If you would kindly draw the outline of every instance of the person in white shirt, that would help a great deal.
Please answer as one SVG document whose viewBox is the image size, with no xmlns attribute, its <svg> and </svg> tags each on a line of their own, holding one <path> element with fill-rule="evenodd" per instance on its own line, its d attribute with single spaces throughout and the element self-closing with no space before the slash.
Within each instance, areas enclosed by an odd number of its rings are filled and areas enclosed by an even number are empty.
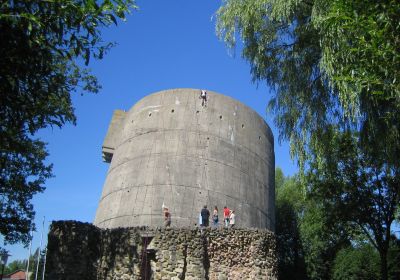
<svg viewBox="0 0 400 280">
<path fill-rule="evenodd" d="M 206 106 L 207 104 L 207 92 L 205 90 L 201 90 L 200 97 L 202 100 L 202 106 Z"/>
<path fill-rule="evenodd" d="M 230 228 L 233 228 L 235 225 L 235 211 L 232 210 L 230 214 L 229 220 Z"/>
</svg>

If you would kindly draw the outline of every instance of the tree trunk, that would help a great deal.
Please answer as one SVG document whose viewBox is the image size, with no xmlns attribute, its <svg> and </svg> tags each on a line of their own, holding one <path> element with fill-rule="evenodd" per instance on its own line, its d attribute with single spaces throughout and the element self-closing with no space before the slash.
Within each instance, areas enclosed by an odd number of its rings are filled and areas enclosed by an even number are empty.
<svg viewBox="0 0 400 280">
<path fill-rule="evenodd" d="M 381 280 L 388 280 L 388 272 L 387 255 L 387 251 L 383 250 L 378 253 L 380 253 L 380 257 L 381 265 L 380 263 L 381 276 Z"/>
</svg>

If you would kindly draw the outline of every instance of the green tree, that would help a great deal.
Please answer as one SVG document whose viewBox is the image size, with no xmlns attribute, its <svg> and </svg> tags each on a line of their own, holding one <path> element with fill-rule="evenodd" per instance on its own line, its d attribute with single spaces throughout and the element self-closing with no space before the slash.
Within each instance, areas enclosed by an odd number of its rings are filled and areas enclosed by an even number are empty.
<svg viewBox="0 0 400 280">
<path fill-rule="evenodd" d="M 18 0 L 0 0 L 0 7 L 0 171 L 0 233 L 8 243 L 23 242 L 27 244 L 29 237 L 29 232 L 33 227 L 34 210 L 30 201 L 33 195 L 44 190 L 43 182 L 52 175 L 52 165 L 45 162 L 48 153 L 44 142 L 34 136 L 39 129 L 51 126 L 62 127 L 66 122 L 75 123 L 74 109 L 71 103 L 71 95 L 75 92 L 97 92 L 100 88 L 97 80 L 87 67 L 91 58 L 101 59 L 113 44 L 102 40 L 101 29 L 117 23 L 118 18 L 124 20 L 126 15 L 134 5 L 133 0 L 106 0 L 102 1 L 88 0 L 34 0 L 30 1 Z"/>
<path fill-rule="evenodd" d="M 385 99 L 400 98 L 400 92 L 400 53 L 398 47 L 398 43 L 400 39 L 400 28 L 397 17 L 400 11 L 400 4 L 396 1 L 386 1 L 358 0 L 352 1 L 336 0 L 322 8 L 313 19 L 315 26 L 320 30 L 322 53 L 321 67 L 323 68 L 331 83 L 340 93 L 343 104 L 352 104 L 356 109 L 359 105 L 358 95 L 365 93 L 378 95 Z"/>
<path fill-rule="evenodd" d="M 26 271 L 27 265 L 27 259 L 23 259 L 25 260 L 16 260 L 10 263 L 6 266 L 4 274 L 9 274 L 15 272 L 15 271 L 20 269 Z M 39 248 L 37 248 L 34 253 L 29 256 L 29 269 L 30 279 L 33 280 L 35 279 L 37 265 L 37 261 L 39 250 Z M 39 263 L 40 261 L 39 268 L 38 279 L 41 279 L 42 272 L 43 270 L 43 266 L 45 258 L 45 254 L 46 250 L 45 249 L 41 251 L 41 254 L 39 258 Z"/>
<path fill-rule="evenodd" d="M 340 210 L 333 207 L 328 207 L 326 200 L 322 200 L 314 193 L 306 193 L 301 181 L 297 176 L 291 177 L 285 177 L 282 171 L 278 167 L 275 173 L 276 189 L 276 226 L 279 279 L 346 279 L 352 275 L 353 279 L 379 279 L 380 255 L 374 244 L 360 228 L 352 223 L 348 223 L 343 219 L 332 213 Z M 397 279 L 399 275 L 400 242 L 393 234 L 390 239 L 387 257 L 388 261 L 388 279 Z M 342 205 L 344 208 L 341 215 L 352 210 L 346 206 Z M 346 266 L 346 259 L 353 260 Z M 368 268 L 363 272 L 365 264 Z M 362 278 L 364 274 L 370 276 Z"/>
<path fill-rule="evenodd" d="M 333 261 L 337 252 L 350 244 L 349 231 L 343 224 L 339 222 L 331 223 L 322 205 L 311 197 L 306 195 L 305 187 L 298 176 L 289 177 L 285 177 L 278 167 L 276 173 L 276 229 L 278 257 L 278 270 L 280 279 L 330 279 L 333 265 Z"/>
<path fill-rule="evenodd" d="M 325 156 L 316 158 L 311 162 L 307 177 L 311 195 L 320 202 L 327 216 L 332 222 L 339 221 L 361 231 L 362 235 L 375 247 L 379 254 L 381 267 L 381 278 L 388 279 L 388 255 L 391 239 L 391 228 L 395 219 L 395 215 L 400 203 L 400 169 L 391 168 L 386 164 L 381 164 L 382 160 L 378 158 L 371 158 L 360 145 L 357 136 L 350 132 L 344 133 L 332 128 L 323 136 L 327 145 L 319 148 Z"/>
<path fill-rule="evenodd" d="M 400 119 L 399 72 L 399 56 L 398 45 L 400 32 L 396 17 L 400 9 L 399 1 L 387 0 L 376 4 L 374 0 L 362 1 L 284 0 L 225 0 L 217 13 L 217 33 L 230 47 L 234 47 L 238 34 L 243 44 L 242 56 L 250 62 L 252 76 L 254 81 L 265 81 L 273 91 L 268 107 L 275 115 L 275 121 L 279 129 L 280 139 L 290 140 L 292 155 L 297 156 L 303 169 L 309 154 L 309 145 L 323 145 L 317 135 L 328 125 L 337 124 L 344 129 L 355 129 L 363 132 L 364 141 L 377 153 L 387 151 L 387 163 L 398 164 L 397 156 L 400 152 L 400 142 L 399 123 Z M 388 135 L 382 140 L 381 134 Z"/>
<path fill-rule="evenodd" d="M 343 248 L 347 247 L 351 242 L 351 229 L 344 223 L 339 220 L 332 221 L 325 209 L 320 202 L 308 196 L 307 199 L 307 208 L 301 221 L 301 225 L 300 229 L 303 247 L 305 254 L 305 259 L 307 266 L 307 274 L 310 279 L 331 279 L 333 266 L 333 262 L 337 253 Z"/>
<path fill-rule="evenodd" d="M 280 280 L 299 279 L 307 279 L 306 268 L 304 257 L 304 251 L 302 247 L 302 242 L 300 234 L 300 225 L 302 209 L 305 202 L 299 185 L 295 178 L 285 177 L 281 169 L 276 167 L 275 176 L 276 198 L 276 231 L 278 262 L 278 276 Z"/>
<path fill-rule="evenodd" d="M 250 62 L 252 76 L 254 81 L 267 83 L 272 89 L 272 94 L 268 107 L 275 116 L 275 122 L 279 130 L 280 139 L 290 140 L 292 155 L 298 158 L 306 190 L 312 194 L 320 189 L 325 191 L 318 197 L 322 202 L 312 199 L 323 209 L 322 213 L 333 213 L 328 219 L 332 224 L 336 217 L 343 228 L 347 228 L 350 221 L 360 227 L 376 246 L 381 256 L 381 279 L 387 279 L 387 266 L 385 262 L 393 217 L 399 207 L 397 192 L 399 187 L 400 119 L 398 66 L 399 62 L 398 49 L 399 27 L 396 17 L 400 7 L 400 3 L 395 1 L 366 1 L 278 0 L 225 0 L 217 13 L 217 33 L 230 47 L 234 46 L 238 35 L 243 43 L 242 56 Z M 347 208 L 347 216 L 338 214 L 345 214 L 341 207 L 342 200 L 348 202 L 346 192 L 335 184 L 327 184 L 333 177 L 340 181 L 341 174 L 334 169 L 344 167 L 340 153 L 331 154 L 325 149 L 331 145 L 337 145 L 341 142 L 332 143 L 331 127 L 342 134 L 355 136 L 354 159 L 368 161 L 354 167 L 353 177 L 348 174 L 345 184 L 368 195 L 356 196 L 354 191 L 350 199 L 374 207 L 379 205 L 380 211 L 366 207 L 357 208 L 356 202 Z M 304 178 L 305 174 L 318 174 L 318 184 L 309 177 Z M 369 219 L 365 218 L 373 212 L 374 216 Z M 370 58 L 377 58 L 377 61 L 369 62 Z M 341 196 L 335 192 L 343 192 Z M 357 215 L 352 215 L 353 209 Z"/>
<path fill-rule="evenodd" d="M 27 262 L 26 260 L 14 260 L 7 265 L 4 270 L 4 274 L 9 274 L 15 272 L 16 270 L 20 270 L 20 269 L 25 271 L 26 270 Z"/>
<path fill-rule="evenodd" d="M 389 279 L 400 279 L 400 239 L 399 239 L 394 235 L 392 235 L 392 236 L 389 249 L 388 258 L 388 269 Z"/>
<path fill-rule="evenodd" d="M 365 244 L 360 247 L 355 248 L 351 247 L 345 248 L 339 251 L 335 259 L 334 263 L 333 280 L 357 280 L 361 279 L 366 280 L 374 280 L 379 278 L 379 256 L 375 249 L 371 246 Z"/>
<path fill-rule="evenodd" d="M 238 33 L 243 44 L 242 56 L 250 62 L 251 72 L 254 81 L 265 81 L 273 91 L 269 104 L 269 108 L 275 115 L 275 122 L 279 130 L 279 139 L 286 139 L 290 140 L 292 156 L 297 156 L 302 169 L 308 154 L 306 148 L 311 135 L 323 127 L 329 122 L 336 120 L 328 117 L 326 113 L 331 111 L 333 116 L 338 112 L 339 105 L 337 96 L 332 94 L 326 78 L 319 67 L 321 56 L 320 38 L 310 19 L 313 9 L 313 1 L 275 0 L 226 0 L 217 13 L 217 32 L 220 38 L 224 40 L 229 47 L 234 48 Z"/>
</svg>

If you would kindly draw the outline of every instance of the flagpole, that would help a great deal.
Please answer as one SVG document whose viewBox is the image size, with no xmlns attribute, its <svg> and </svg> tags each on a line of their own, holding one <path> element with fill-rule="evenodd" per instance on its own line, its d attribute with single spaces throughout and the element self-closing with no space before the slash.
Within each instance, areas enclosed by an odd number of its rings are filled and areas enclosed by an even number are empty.
<svg viewBox="0 0 400 280">
<path fill-rule="evenodd" d="M 35 280 L 39 279 L 38 278 L 38 273 L 40 258 L 41 254 L 41 250 L 43 238 L 44 225 L 45 221 L 45 215 L 43 218 L 42 228 L 41 237 L 40 245 L 37 258 L 37 263 L 35 276 Z"/>
<path fill-rule="evenodd" d="M 47 255 L 47 247 L 46 245 L 44 260 L 43 267 L 42 276 L 42 280 L 44 280 L 45 274 L 46 265 Z"/>
<path fill-rule="evenodd" d="M 25 280 L 29 280 L 29 271 L 30 259 L 32 246 L 33 236 L 33 231 L 31 228 L 30 235 L 30 241 L 28 257 L 27 262 L 26 272 L 25 276 Z"/>
</svg>

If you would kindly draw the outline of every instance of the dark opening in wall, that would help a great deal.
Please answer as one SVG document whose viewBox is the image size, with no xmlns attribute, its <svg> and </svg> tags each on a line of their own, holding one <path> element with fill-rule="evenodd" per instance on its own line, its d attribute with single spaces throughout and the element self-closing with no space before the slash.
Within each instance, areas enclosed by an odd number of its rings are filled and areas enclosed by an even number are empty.
<svg viewBox="0 0 400 280">
<path fill-rule="evenodd" d="M 242 124 L 242 128 L 244 128 L 244 124 Z"/>
<path fill-rule="evenodd" d="M 172 108 L 171 113 L 174 113 L 174 109 L 173 110 Z"/>
<path fill-rule="evenodd" d="M 154 262 L 156 255 L 154 250 L 148 250 L 147 248 L 153 238 L 152 236 L 143 236 L 142 238 L 142 242 L 143 246 L 141 258 L 141 266 L 140 268 L 142 280 L 148 280 L 153 279 L 153 273 L 151 269 L 151 263 L 152 259 Z"/>
<path fill-rule="evenodd" d="M 197 115 L 199 112 L 199 110 L 197 110 L 196 113 Z"/>
<path fill-rule="evenodd" d="M 151 117 L 152 113 L 151 112 L 147 115 L 150 117 Z M 132 120 L 132 122 L 133 122 L 133 121 Z"/>
<path fill-rule="evenodd" d="M 219 117 L 222 121 L 222 115 L 221 115 Z"/>
</svg>

